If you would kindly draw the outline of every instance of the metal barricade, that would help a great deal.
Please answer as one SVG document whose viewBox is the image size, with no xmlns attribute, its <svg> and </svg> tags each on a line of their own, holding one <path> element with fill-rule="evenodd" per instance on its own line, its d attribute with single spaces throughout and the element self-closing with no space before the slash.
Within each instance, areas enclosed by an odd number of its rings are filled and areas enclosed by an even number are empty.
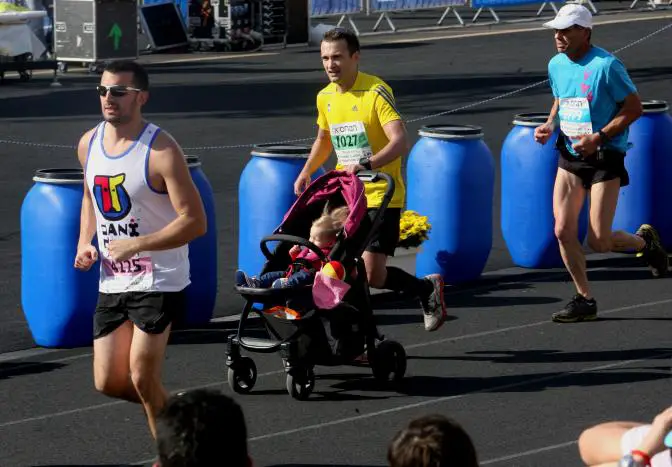
<svg viewBox="0 0 672 467">
<path fill-rule="evenodd" d="M 339 16 L 340 18 L 336 27 L 340 27 L 343 22 L 346 18 L 354 31 L 357 35 L 361 34 L 352 18 L 351 15 L 365 11 L 365 7 L 364 2 L 367 0 L 311 0 L 310 5 L 310 18 L 316 17 Z"/>
<path fill-rule="evenodd" d="M 464 26 L 464 22 L 456 8 L 458 6 L 468 6 L 468 0 L 368 0 L 368 6 L 367 13 L 381 13 L 373 28 L 376 31 L 384 19 L 393 31 L 397 30 L 388 13 L 402 11 L 411 11 L 437 9 L 443 8 L 443 12 L 437 24 L 440 26 L 451 11 L 460 24 Z"/>
</svg>

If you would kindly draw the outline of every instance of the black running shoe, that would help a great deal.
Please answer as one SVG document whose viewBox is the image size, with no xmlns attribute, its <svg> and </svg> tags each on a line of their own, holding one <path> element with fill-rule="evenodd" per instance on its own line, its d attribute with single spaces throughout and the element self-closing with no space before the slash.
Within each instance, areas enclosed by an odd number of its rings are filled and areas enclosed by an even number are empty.
<svg viewBox="0 0 672 467">
<path fill-rule="evenodd" d="M 588 300 L 580 294 L 576 294 L 572 299 L 565 307 L 562 311 L 557 312 L 552 315 L 552 321 L 560 323 L 571 323 L 585 321 L 589 321 L 597 319 L 597 307 L 595 299 Z"/>
<path fill-rule="evenodd" d="M 669 266 L 669 262 L 667 253 L 661 243 L 659 235 L 655 228 L 647 224 L 642 224 L 635 234 L 645 239 L 646 245 L 637 255 L 643 257 L 647 263 L 654 277 L 663 277 L 667 275 Z"/>
</svg>

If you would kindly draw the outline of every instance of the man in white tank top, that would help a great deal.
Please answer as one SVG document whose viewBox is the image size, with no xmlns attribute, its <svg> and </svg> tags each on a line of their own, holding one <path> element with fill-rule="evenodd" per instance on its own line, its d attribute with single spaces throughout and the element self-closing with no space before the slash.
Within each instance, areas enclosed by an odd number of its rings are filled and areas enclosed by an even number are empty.
<svg viewBox="0 0 672 467">
<path fill-rule="evenodd" d="M 202 201 L 188 170 L 182 150 L 170 135 L 144 120 L 141 111 L 148 98 L 148 75 L 141 66 L 131 61 L 112 62 L 105 68 L 98 88 L 104 121 L 85 133 L 79 141 L 78 156 L 85 173 L 86 187 L 83 198 L 80 233 L 75 265 L 77 269 L 88 270 L 100 259 L 99 299 L 94 318 L 94 377 L 96 389 L 107 395 L 143 404 L 152 436 L 156 438 L 155 419 L 168 398 L 160 377 L 172 320 L 186 312 L 185 288 L 189 285 L 188 243 L 206 232 L 206 218 Z M 96 234 L 98 249 L 91 244 Z"/>
</svg>

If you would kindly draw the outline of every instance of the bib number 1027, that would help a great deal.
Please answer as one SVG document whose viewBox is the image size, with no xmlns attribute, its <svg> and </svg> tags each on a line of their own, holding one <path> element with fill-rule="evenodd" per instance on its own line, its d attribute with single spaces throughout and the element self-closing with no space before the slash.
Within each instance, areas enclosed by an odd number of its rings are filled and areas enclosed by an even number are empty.
<svg viewBox="0 0 672 467">
<path fill-rule="evenodd" d="M 336 143 L 337 149 L 352 148 L 356 148 L 358 145 L 358 135 L 340 135 L 333 137 Z"/>
</svg>

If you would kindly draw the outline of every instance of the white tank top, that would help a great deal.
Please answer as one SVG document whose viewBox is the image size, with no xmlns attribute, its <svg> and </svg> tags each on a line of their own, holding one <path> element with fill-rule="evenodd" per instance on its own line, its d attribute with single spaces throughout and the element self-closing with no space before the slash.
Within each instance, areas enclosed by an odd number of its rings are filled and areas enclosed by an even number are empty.
<svg viewBox="0 0 672 467">
<path fill-rule="evenodd" d="M 106 122 L 101 122 L 96 128 L 89 145 L 85 173 L 87 186 L 90 191 L 97 222 L 97 237 L 99 249 L 100 273 L 99 291 L 105 293 L 117 293 L 139 291 L 158 291 L 169 292 L 182 290 L 190 283 L 189 272 L 188 245 L 169 250 L 146 252 L 141 252 L 129 260 L 118 262 L 112 261 L 108 252 L 108 244 L 110 240 L 134 237 L 153 233 L 160 230 L 175 219 L 177 215 L 166 193 L 156 191 L 149 185 L 148 166 L 151 145 L 161 129 L 155 125 L 147 124 L 133 145 L 122 154 L 113 156 L 107 155 L 103 143 Z"/>
</svg>

